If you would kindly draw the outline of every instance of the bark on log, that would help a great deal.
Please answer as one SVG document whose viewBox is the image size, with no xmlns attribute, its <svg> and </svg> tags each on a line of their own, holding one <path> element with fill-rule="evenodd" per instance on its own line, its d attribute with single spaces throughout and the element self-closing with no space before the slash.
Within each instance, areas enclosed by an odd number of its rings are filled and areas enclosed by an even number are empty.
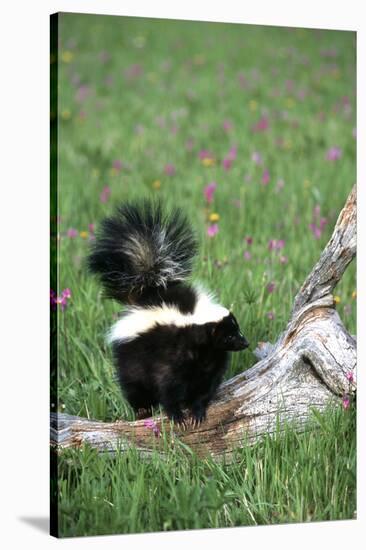
<svg viewBox="0 0 366 550">
<path fill-rule="evenodd" d="M 229 459 L 234 448 L 256 441 L 262 434 L 271 433 L 278 427 L 283 430 L 288 421 L 294 421 L 300 431 L 310 416 L 311 407 L 322 411 L 331 401 L 339 405 L 344 394 L 353 394 L 356 390 L 356 340 L 346 330 L 335 308 L 332 292 L 356 252 L 356 187 L 351 192 L 344 207 L 339 216 L 331 238 L 321 255 L 319 260 L 305 281 L 295 298 L 291 317 L 286 328 L 275 344 L 261 343 L 255 352 L 259 362 L 248 370 L 227 381 L 220 386 L 216 399 L 208 409 L 207 419 L 199 428 L 190 428 L 186 431 L 171 426 L 167 418 L 161 417 L 153 419 L 161 432 L 163 428 L 174 443 L 175 436 L 201 456 L 209 454 L 217 458 L 224 455 Z M 58 450 L 69 447 L 78 447 L 86 443 L 102 451 L 124 450 L 133 445 L 145 456 L 149 456 L 153 449 L 159 448 L 160 437 L 142 420 L 133 422 L 123 421 L 108 423 L 63 414 L 51 413 L 51 444 Z M 348 380 L 351 374 L 353 381 Z"/>
</svg>

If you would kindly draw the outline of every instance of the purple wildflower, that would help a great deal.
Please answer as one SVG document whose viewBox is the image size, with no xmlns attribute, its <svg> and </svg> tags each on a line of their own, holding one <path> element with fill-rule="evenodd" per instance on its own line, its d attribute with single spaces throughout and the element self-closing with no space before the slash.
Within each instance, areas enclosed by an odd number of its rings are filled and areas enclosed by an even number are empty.
<svg viewBox="0 0 366 550">
<path fill-rule="evenodd" d="M 152 418 L 151 418 L 144 420 L 144 426 L 149 429 L 151 429 L 156 437 L 159 437 L 161 433 L 159 428 L 156 423 Z"/>
<path fill-rule="evenodd" d="M 213 237 L 219 232 L 219 228 L 218 224 L 215 223 L 208 226 L 207 230 L 207 234 L 209 237 Z"/>
<path fill-rule="evenodd" d="M 271 239 L 268 244 L 268 247 L 269 251 L 277 251 L 283 249 L 285 245 L 285 241 L 282 239 L 276 240 L 278 239 Z"/>
<path fill-rule="evenodd" d="M 249 246 L 252 245 L 253 242 L 253 238 L 250 236 L 246 236 L 245 239 L 246 242 Z"/>
<path fill-rule="evenodd" d="M 355 382 L 354 381 L 354 377 L 353 372 L 352 373 L 351 371 L 347 373 L 346 376 L 347 380 L 351 383 Z"/>
<path fill-rule="evenodd" d="M 119 172 L 122 168 L 123 165 L 122 164 L 121 160 L 116 159 L 116 160 L 113 161 L 112 166 L 113 169 Z"/>
<path fill-rule="evenodd" d="M 268 293 L 273 293 L 274 289 L 275 291 L 276 286 L 275 282 L 271 281 L 273 282 L 268 283 L 267 288 Z"/>
<path fill-rule="evenodd" d="M 251 259 L 251 255 L 250 251 L 246 250 L 243 255 L 245 260 L 249 261 Z"/>
<path fill-rule="evenodd" d="M 50 293 L 50 301 L 52 309 L 56 309 L 57 305 L 61 307 L 62 312 L 68 304 L 67 300 L 71 298 L 71 291 L 68 287 L 62 291 L 60 296 L 57 296 L 57 294 L 51 288 Z"/>
<path fill-rule="evenodd" d="M 67 237 L 72 238 L 74 238 L 78 236 L 78 231 L 74 228 L 69 228 L 67 231 Z"/>
<path fill-rule="evenodd" d="M 205 186 L 204 191 L 204 195 L 208 204 L 212 203 L 213 201 L 214 194 L 217 187 L 217 186 L 216 182 L 212 182 Z"/>
<path fill-rule="evenodd" d="M 254 151 L 251 156 L 252 161 L 256 164 L 259 165 L 263 164 L 263 160 L 261 154 L 259 152 L 255 151 Z"/>
<path fill-rule="evenodd" d="M 90 94 L 90 87 L 87 85 L 80 85 L 76 92 L 75 97 L 76 101 L 80 103 L 84 102 L 88 97 Z"/>
<path fill-rule="evenodd" d="M 338 147 L 332 147 L 327 151 L 326 155 L 326 159 L 329 161 L 335 161 L 341 158 L 342 154 L 342 150 Z"/>
<path fill-rule="evenodd" d="M 143 73 L 143 69 L 141 65 L 137 64 L 134 64 L 130 66 L 125 70 L 124 75 L 127 80 L 130 80 L 135 79 L 141 77 Z"/>
</svg>

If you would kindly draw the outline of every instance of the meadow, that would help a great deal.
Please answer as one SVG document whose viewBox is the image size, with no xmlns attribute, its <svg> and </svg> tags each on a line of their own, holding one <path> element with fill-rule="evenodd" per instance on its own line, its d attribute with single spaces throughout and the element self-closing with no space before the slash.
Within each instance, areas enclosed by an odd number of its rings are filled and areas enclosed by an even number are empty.
<svg viewBox="0 0 366 550">
<path fill-rule="evenodd" d="M 120 305 L 103 300 L 100 287 L 86 271 L 85 259 L 101 219 L 112 212 L 119 203 L 139 197 L 159 197 L 168 207 L 180 206 L 188 216 L 199 237 L 200 249 L 193 276 L 216 294 L 221 303 L 232 309 L 251 345 L 249 351 L 233 355 L 226 377 L 231 377 L 256 363 L 252 352 L 259 341 L 274 341 L 287 323 L 295 295 L 331 235 L 337 217 L 356 179 L 356 114 L 355 33 L 335 31 L 70 14 L 59 15 L 58 54 L 50 59 L 58 68 L 58 108 L 50 114 L 58 129 L 57 171 L 58 287 L 51 290 L 52 314 L 58 323 L 57 399 L 51 399 L 51 410 L 108 421 L 135 418 L 117 385 L 105 333 L 118 314 Z M 319 430 L 298 434 L 289 426 L 284 437 L 266 438 L 253 447 L 238 448 L 235 464 L 217 464 L 210 459 L 200 459 L 182 448 L 169 449 L 166 461 L 155 455 L 149 463 L 140 460 L 135 450 L 113 456 L 98 455 L 89 448 L 63 453 L 58 460 L 58 511 L 61 536 L 140 532 L 354 518 L 356 507 L 356 450 L 355 405 L 313 415 Z M 336 290 L 335 302 L 344 323 L 353 335 L 356 331 L 356 267 L 352 263 Z"/>
</svg>

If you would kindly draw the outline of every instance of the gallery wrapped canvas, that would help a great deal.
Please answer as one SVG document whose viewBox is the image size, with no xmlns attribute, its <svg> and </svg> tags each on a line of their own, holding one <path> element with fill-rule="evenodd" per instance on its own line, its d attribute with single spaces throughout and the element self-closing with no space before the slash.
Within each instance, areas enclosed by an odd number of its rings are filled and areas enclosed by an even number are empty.
<svg viewBox="0 0 366 550">
<path fill-rule="evenodd" d="M 356 231 L 356 33 L 347 31 L 61 13 L 51 16 L 51 276 L 50 287 L 51 349 L 51 535 L 69 537 L 350 519 L 356 518 L 356 290 L 355 275 Z"/>
</svg>

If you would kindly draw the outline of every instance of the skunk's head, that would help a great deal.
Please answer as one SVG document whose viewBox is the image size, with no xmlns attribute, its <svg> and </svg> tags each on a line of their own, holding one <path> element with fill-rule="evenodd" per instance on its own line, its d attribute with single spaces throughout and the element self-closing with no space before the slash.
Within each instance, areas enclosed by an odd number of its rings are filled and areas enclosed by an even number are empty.
<svg viewBox="0 0 366 550">
<path fill-rule="evenodd" d="M 249 343 L 241 332 L 236 319 L 232 313 L 229 313 L 229 315 L 225 316 L 222 320 L 214 324 L 212 330 L 212 341 L 215 348 L 218 349 L 228 351 L 237 351 L 245 349 L 249 346 Z"/>
</svg>

